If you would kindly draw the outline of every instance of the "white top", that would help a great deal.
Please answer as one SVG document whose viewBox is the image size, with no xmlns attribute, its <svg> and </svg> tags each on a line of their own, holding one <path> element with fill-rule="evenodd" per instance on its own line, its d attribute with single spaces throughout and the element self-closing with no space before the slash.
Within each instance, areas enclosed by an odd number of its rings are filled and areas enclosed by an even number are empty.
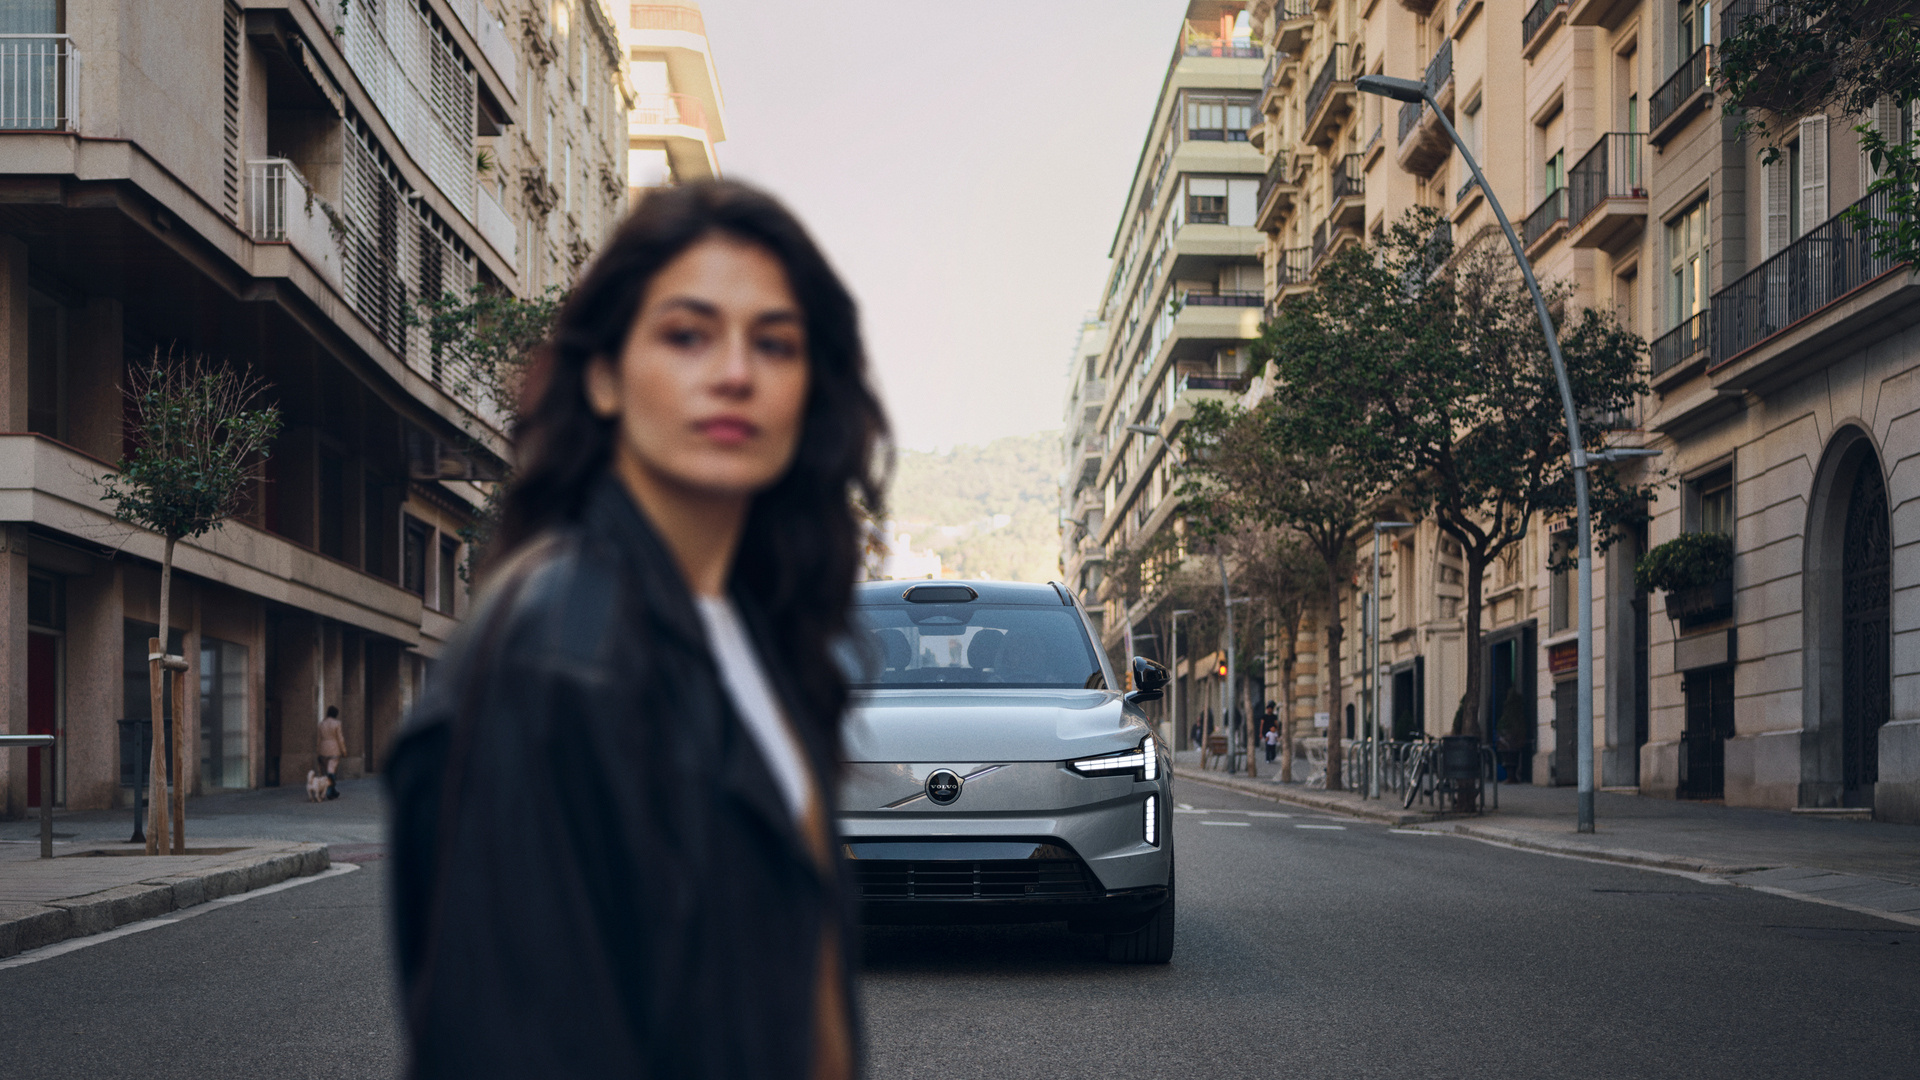
<svg viewBox="0 0 1920 1080">
<path fill-rule="evenodd" d="M 763 757 L 796 821 L 804 817 L 811 794 L 811 782 L 804 752 L 785 718 L 751 640 L 731 603 L 725 598 L 695 597 L 725 690 Z"/>
</svg>

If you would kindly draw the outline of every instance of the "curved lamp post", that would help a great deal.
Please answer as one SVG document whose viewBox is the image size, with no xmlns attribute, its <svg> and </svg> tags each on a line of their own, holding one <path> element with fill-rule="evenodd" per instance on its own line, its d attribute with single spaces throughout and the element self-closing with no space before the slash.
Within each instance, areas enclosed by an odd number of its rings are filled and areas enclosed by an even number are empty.
<svg viewBox="0 0 1920 1080">
<path fill-rule="evenodd" d="M 1578 796 L 1578 832 L 1589 833 L 1594 830 L 1593 718 L 1593 664 L 1592 562 L 1588 478 L 1589 457 L 1583 445 L 1576 406 L 1557 338 L 1557 331 L 1524 249 L 1472 153 L 1421 81 L 1377 75 L 1360 76 L 1355 83 L 1358 90 L 1407 103 L 1425 102 L 1431 108 L 1472 173 L 1473 180 L 1484 193 L 1514 253 L 1533 298 L 1559 388 L 1569 440 L 1576 501 L 1576 532 L 1578 585 L 1577 752 Z"/>
</svg>

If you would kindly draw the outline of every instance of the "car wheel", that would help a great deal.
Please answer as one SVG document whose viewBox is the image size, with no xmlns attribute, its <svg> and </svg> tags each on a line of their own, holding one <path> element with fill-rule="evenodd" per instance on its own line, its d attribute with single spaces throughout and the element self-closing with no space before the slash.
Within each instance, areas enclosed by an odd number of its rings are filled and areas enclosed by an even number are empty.
<svg viewBox="0 0 1920 1080">
<path fill-rule="evenodd" d="M 1151 964 L 1167 964 L 1173 955 L 1175 922 L 1175 897 L 1172 876 L 1170 871 L 1167 899 L 1155 909 L 1144 925 L 1132 932 L 1108 935 L 1106 939 L 1107 959 L 1115 963 Z"/>
</svg>

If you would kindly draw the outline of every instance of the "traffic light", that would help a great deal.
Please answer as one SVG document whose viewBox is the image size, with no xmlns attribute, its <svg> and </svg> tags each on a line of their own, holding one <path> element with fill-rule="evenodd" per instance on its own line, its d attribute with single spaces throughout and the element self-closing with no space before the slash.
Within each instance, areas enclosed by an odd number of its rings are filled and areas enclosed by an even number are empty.
<svg viewBox="0 0 1920 1080">
<path fill-rule="evenodd" d="M 1218 663 L 1216 669 L 1216 675 L 1223 678 L 1228 675 L 1228 666 L 1227 661 L 1223 658 Z"/>
</svg>

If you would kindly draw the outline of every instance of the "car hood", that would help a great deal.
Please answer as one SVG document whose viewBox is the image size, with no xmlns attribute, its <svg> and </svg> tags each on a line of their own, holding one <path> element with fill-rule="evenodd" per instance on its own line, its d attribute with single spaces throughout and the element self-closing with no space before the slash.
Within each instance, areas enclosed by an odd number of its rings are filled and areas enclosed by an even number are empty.
<svg viewBox="0 0 1920 1080">
<path fill-rule="evenodd" d="M 1005 690 L 972 689 L 882 690 L 861 692 L 854 698 L 844 730 L 846 758 L 851 762 L 981 762 L 1058 761 L 1136 747 L 1149 730 L 1141 717 L 1127 710 L 1118 692 L 1098 690 Z"/>
</svg>

